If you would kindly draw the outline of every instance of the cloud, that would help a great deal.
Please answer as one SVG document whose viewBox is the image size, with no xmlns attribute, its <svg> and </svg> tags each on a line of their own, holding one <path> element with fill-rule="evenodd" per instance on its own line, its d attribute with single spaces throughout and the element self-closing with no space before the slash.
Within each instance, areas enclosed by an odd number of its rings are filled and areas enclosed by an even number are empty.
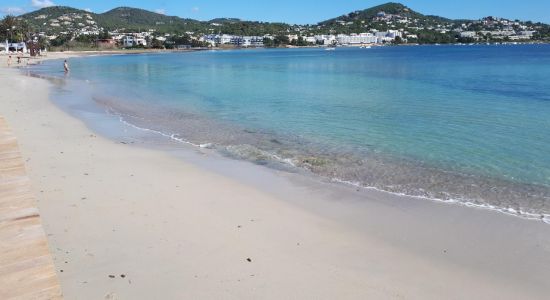
<svg viewBox="0 0 550 300">
<path fill-rule="evenodd" d="M 160 9 L 155 9 L 155 11 L 156 13 L 165 15 L 166 14 L 166 10 L 164 9 L 162 9 L 158 8 Z"/>
<path fill-rule="evenodd" d="M 194 13 L 198 13 L 200 9 L 199 7 L 193 7 L 192 10 Z"/>
<path fill-rule="evenodd" d="M 43 8 L 52 6 L 56 5 L 50 0 L 32 0 L 31 3 L 32 6 L 36 8 Z"/>
<path fill-rule="evenodd" d="M 91 8 L 84 8 L 84 11 L 92 13 L 90 12 L 92 12 Z"/>
<path fill-rule="evenodd" d="M 24 13 L 26 11 L 22 8 L 18 7 L 7 7 L 3 8 L 0 8 L 0 12 L 1 14 L 12 15 L 19 15 Z"/>
</svg>

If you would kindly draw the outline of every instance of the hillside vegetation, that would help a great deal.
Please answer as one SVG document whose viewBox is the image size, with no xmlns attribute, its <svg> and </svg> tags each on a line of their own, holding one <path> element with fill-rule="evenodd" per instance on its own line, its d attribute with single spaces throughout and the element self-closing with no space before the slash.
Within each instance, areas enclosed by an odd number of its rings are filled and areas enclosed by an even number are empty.
<svg viewBox="0 0 550 300">
<path fill-rule="evenodd" d="M 402 32 L 404 37 L 410 37 L 404 41 L 416 43 L 446 43 L 482 41 L 509 41 L 509 37 L 495 35 L 495 31 L 512 30 L 520 36 L 520 32 L 530 31 L 529 40 L 550 41 L 550 26 L 540 23 L 513 21 L 505 22 L 498 18 L 488 17 L 481 20 L 453 20 L 437 16 L 424 15 L 398 3 L 390 2 L 385 4 L 362 10 L 356 11 L 312 25 L 296 25 L 255 21 L 248 21 L 232 18 L 218 18 L 208 21 L 201 21 L 165 15 L 137 8 L 121 7 L 99 14 L 64 6 L 57 6 L 45 8 L 19 16 L 18 19 L 26 24 L 29 28 L 46 36 L 65 36 L 69 39 L 81 35 L 98 35 L 102 32 L 140 32 L 151 31 L 158 35 L 166 34 L 198 37 L 209 34 L 225 34 L 245 36 L 262 36 L 267 35 L 278 37 L 284 41 L 283 37 L 291 35 L 305 36 L 334 34 L 332 35 L 395 30 Z M 475 32 L 475 37 L 465 37 L 459 33 L 466 31 Z M 0 32 L 0 37 L 9 31 Z"/>
</svg>

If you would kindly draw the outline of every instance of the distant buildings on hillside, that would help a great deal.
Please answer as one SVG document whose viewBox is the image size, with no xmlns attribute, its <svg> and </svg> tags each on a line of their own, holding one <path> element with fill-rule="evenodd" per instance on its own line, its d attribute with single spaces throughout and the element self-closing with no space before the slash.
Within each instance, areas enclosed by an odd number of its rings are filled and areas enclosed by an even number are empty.
<svg viewBox="0 0 550 300">
<path fill-rule="evenodd" d="M 347 34 L 329 35 L 301 36 L 294 34 L 285 35 L 290 42 L 298 40 L 301 37 L 304 42 L 313 45 L 324 45 L 328 46 L 339 45 L 381 44 L 394 42 L 397 37 L 402 38 L 406 40 L 402 31 L 396 30 L 392 30 L 381 32 L 374 30 L 372 32 L 346 35 Z M 212 46 L 227 45 L 231 45 L 241 47 L 264 47 L 264 39 L 275 39 L 275 36 L 270 35 L 258 36 L 243 36 L 224 34 L 213 34 L 200 37 L 199 40 L 207 43 Z"/>
<path fill-rule="evenodd" d="M 389 43 L 394 42 L 396 38 L 403 38 L 403 32 L 398 30 L 381 31 L 377 31 L 373 30 L 373 32 L 347 35 L 342 34 L 336 35 L 336 43 L 342 45 L 367 44 L 376 44 Z"/>
<path fill-rule="evenodd" d="M 139 46 L 147 46 L 147 40 L 143 37 L 136 36 L 130 35 L 126 35 L 120 40 L 120 44 L 125 48 L 129 48 Z"/>
<path fill-rule="evenodd" d="M 400 43 L 435 43 L 442 38 L 448 37 L 447 42 L 470 43 L 496 41 L 529 41 L 541 37 L 537 33 L 542 27 L 536 24 L 491 17 L 484 18 L 480 20 L 459 22 L 441 20 L 427 22 L 424 18 L 407 14 L 409 10 L 405 8 L 403 14 L 390 14 L 383 11 L 378 12 L 371 20 L 363 20 L 350 17 L 344 20 L 336 20 L 332 25 L 296 25 L 276 35 L 267 35 L 250 36 L 223 34 L 223 23 L 209 23 L 215 27 L 201 32 L 185 32 L 185 34 L 161 33 L 151 28 L 137 33 L 124 29 L 111 30 L 107 36 L 90 13 L 68 13 L 55 18 L 44 15 L 39 15 L 33 18 L 49 29 L 39 33 L 34 37 L 49 40 L 54 44 L 66 44 L 73 40 L 84 41 L 104 47 L 162 47 L 179 48 L 193 45 L 200 47 L 207 45 L 213 47 L 226 45 L 237 47 L 263 47 L 265 42 L 267 46 L 291 44 L 299 46 L 310 45 L 322 45 L 327 46 L 342 45 L 347 46 L 371 44 Z M 357 32 L 348 34 L 338 34 L 338 32 Z M 373 28 L 384 28 L 384 32 Z M 219 34 L 205 34 L 219 31 Z"/>
<path fill-rule="evenodd" d="M 493 39 L 498 39 L 521 40 L 531 40 L 535 31 L 518 31 L 518 32 L 511 30 L 502 30 L 488 31 L 484 30 L 482 31 L 463 31 L 459 32 L 461 38 L 468 38 L 472 39 L 476 41 L 483 40 L 490 36 Z"/>
<path fill-rule="evenodd" d="M 202 36 L 199 40 L 207 43 L 212 46 L 223 45 L 231 45 L 243 47 L 264 47 L 264 38 L 268 36 L 242 36 L 222 34 L 223 35 L 206 35 Z"/>
</svg>

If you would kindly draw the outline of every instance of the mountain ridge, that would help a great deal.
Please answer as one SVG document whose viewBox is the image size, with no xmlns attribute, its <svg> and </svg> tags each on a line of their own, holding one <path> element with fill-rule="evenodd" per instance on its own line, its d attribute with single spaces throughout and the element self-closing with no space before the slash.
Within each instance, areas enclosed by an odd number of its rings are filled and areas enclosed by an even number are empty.
<svg viewBox="0 0 550 300">
<path fill-rule="evenodd" d="M 56 6 L 44 8 L 17 17 L 28 21 L 36 31 L 51 35 L 62 33 L 111 31 L 126 32 L 155 31 L 158 35 L 163 33 L 204 35 L 213 34 L 228 34 L 245 36 L 282 35 L 294 35 L 345 34 L 397 30 L 412 36 L 417 36 L 412 42 L 429 43 L 472 42 L 469 38 L 462 39 L 455 33 L 464 31 L 487 32 L 506 29 L 503 24 L 494 21 L 500 18 L 487 17 L 481 20 L 471 20 L 463 19 L 455 20 L 439 16 L 425 15 L 397 2 L 390 2 L 362 10 L 359 10 L 311 25 L 300 25 L 272 22 L 248 21 L 235 18 L 217 18 L 207 21 L 203 21 L 175 16 L 170 16 L 142 9 L 125 6 L 117 7 L 103 13 L 95 13 L 66 6 Z M 550 40 L 550 26 L 542 23 L 528 22 L 513 22 L 515 31 L 525 30 L 538 31 L 541 33 L 533 35 L 538 39 Z M 484 33 L 475 38 L 487 40 L 493 38 Z M 463 23 L 468 23 L 465 28 Z"/>
<path fill-rule="evenodd" d="M 291 24 L 283 22 L 263 22 L 259 20 L 243 20 L 238 18 L 226 17 L 219 17 L 209 20 L 202 21 L 194 19 L 175 16 L 169 16 L 144 9 L 126 6 L 119 6 L 103 13 L 95 13 L 80 9 L 67 6 L 50 6 L 31 12 L 20 15 L 19 17 L 25 19 L 31 16 L 38 14 L 50 13 L 53 10 L 65 9 L 75 11 L 82 12 L 98 16 L 113 15 L 120 12 L 127 12 L 134 14 L 137 12 L 157 17 L 160 19 L 167 18 L 191 21 L 203 23 L 222 22 L 241 22 L 272 23 L 292 25 L 305 25 L 303 24 Z M 359 10 L 343 15 L 316 23 L 316 25 L 321 25 L 329 23 L 333 21 L 359 17 L 362 19 L 368 19 L 373 17 L 380 11 L 390 14 L 401 14 L 408 15 L 411 17 L 421 17 L 435 19 L 446 22 L 475 21 L 472 19 L 451 19 L 440 16 L 432 15 L 425 15 L 415 11 L 401 3 L 395 2 L 387 2 L 389 3 L 382 4 L 361 10 Z M 539 23 L 544 24 L 543 22 L 531 22 L 534 23 Z"/>
</svg>

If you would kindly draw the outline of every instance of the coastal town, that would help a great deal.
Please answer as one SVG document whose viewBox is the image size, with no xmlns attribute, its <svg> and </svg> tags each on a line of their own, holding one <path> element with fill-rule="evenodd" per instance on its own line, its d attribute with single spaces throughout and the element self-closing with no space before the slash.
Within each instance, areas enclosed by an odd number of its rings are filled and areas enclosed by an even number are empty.
<svg viewBox="0 0 550 300">
<path fill-rule="evenodd" d="M 404 44 L 492 43 L 543 42 L 549 40 L 549 25 L 492 17 L 469 21 L 457 21 L 419 14 L 402 5 L 389 3 L 363 11 L 358 11 L 314 25 L 292 25 L 242 21 L 237 19 L 222 19 L 203 22 L 175 17 L 169 17 L 151 12 L 129 8 L 117 8 L 110 12 L 115 21 L 93 13 L 64 7 L 46 8 L 36 12 L 17 17 L 5 17 L 4 23 L 10 23 L 9 27 L 0 32 L 0 51 L 27 51 L 31 43 L 42 49 L 53 49 L 63 50 L 93 48 L 99 49 L 132 48 L 177 49 L 202 48 L 324 46 L 328 47 L 341 46 L 387 45 Z M 138 16 L 152 19 L 147 25 L 129 26 Z M 29 32 L 16 34 L 16 24 Z M 127 22 L 120 24 L 115 20 L 127 18 Z M 248 30 L 233 28 L 246 26 Z"/>
</svg>

